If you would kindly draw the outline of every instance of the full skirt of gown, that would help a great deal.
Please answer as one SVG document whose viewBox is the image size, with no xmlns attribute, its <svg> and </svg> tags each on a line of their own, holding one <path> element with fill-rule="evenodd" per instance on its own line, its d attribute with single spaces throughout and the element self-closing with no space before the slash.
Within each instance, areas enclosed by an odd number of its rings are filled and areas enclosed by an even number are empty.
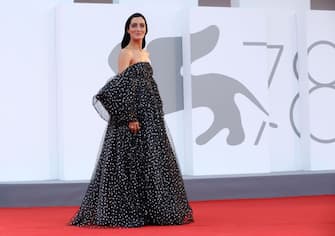
<svg viewBox="0 0 335 236">
<path fill-rule="evenodd" d="M 139 62 L 130 66 L 105 84 L 94 97 L 94 101 L 102 105 L 109 117 L 101 151 L 89 184 L 79 209 L 70 221 L 69 225 L 83 226 L 126 227 L 136 227 L 146 225 L 178 225 L 193 222 L 193 214 L 188 202 L 182 177 L 176 160 L 176 156 L 171 141 L 168 137 L 164 119 L 163 105 L 156 83 L 152 76 L 153 72 L 149 62 Z M 135 134 L 131 133 L 128 127 L 128 122 L 137 120 L 140 124 L 140 131 Z"/>
</svg>

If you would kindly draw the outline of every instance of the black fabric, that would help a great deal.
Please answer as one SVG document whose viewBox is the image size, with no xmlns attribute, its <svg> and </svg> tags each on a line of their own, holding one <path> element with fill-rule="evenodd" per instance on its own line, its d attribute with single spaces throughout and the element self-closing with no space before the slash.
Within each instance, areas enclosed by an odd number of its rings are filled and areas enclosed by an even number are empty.
<svg viewBox="0 0 335 236">
<path fill-rule="evenodd" d="M 136 227 L 146 225 L 168 225 L 189 223 L 193 221 L 193 214 L 188 202 L 182 177 L 176 159 L 175 153 L 168 138 L 164 119 L 163 104 L 155 81 L 152 76 L 153 72 L 149 62 L 140 62 L 130 66 L 126 70 L 109 81 L 103 86 L 95 97 L 104 107 L 108 112 L 110 116 L 101 152 L 89 185 L 79 210 L 71 220 L 69 225 L 86 226 L 127 227 Z M 140 122 L 140 131 L 136 134 L 131 133 L 128 127 L 128 121 L 136 120 Z"/>
</svg>

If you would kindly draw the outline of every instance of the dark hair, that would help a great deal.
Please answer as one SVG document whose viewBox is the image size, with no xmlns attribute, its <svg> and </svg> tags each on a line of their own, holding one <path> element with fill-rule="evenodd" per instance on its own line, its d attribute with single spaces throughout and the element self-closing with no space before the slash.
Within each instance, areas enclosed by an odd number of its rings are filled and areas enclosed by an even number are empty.
<svg viewBox="0 0 335 236">
<path fill-rule="evenodd" d="M 132 19 L 132 18 L 137 17 L 142 17 L 144 20 L 146 28 L 146 32 L 142 42 L 142 48 L 144 48 L 146 44 L 145 37 L 148 31 L 147 23 L 145 17 L 140 13 L 134 13 L 128 18 L 125 24 L 125 30 L 123 38 L 121 44 L 121 48 L 124 48 L 129 44 L 130 40 L 130 36 L 128 32 L 127 32 L 129 28 L 130 23 Z"/>
</svg>

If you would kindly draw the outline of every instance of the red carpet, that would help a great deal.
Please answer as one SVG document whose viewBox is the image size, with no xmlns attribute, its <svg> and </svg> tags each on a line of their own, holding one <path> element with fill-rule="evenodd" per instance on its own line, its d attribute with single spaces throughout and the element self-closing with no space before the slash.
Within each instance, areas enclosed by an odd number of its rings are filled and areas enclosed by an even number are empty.
<svg viewBox="0 0 335 236">
<path fill-rule="evenodd" d="M 77 207 L 50 207 L 28 208 L 0 208 L 0 236 L 61 236 L 74 235 L 87 236 L 103 235 L 132 236 L 228 236 L 311 236 L 335 236 L 335 195 L 331 196 L 303 197 L 247 200 L 231 200 L 191 202 L 194 212 L 195 222 L 189 225 L 177 226 L 146 226 L 141 228 L 123 229 L 95 229 L 81 228 L 65 225 L 77 209 Z"/>
</svg>

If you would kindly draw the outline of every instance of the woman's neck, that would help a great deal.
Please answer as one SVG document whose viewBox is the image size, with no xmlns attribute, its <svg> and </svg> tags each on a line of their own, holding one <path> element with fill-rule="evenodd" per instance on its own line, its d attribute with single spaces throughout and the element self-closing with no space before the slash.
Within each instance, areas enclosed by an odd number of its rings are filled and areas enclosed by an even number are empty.
<svg viewBox="0 0 335 236">
<path fill-rule="evenodd" d="M 142 49 L 142 40 L 138 40 L 140 41 L 130 41 L 130 42 L 127 46 L 128 48 L 141 51 Z"/>
</svg>

